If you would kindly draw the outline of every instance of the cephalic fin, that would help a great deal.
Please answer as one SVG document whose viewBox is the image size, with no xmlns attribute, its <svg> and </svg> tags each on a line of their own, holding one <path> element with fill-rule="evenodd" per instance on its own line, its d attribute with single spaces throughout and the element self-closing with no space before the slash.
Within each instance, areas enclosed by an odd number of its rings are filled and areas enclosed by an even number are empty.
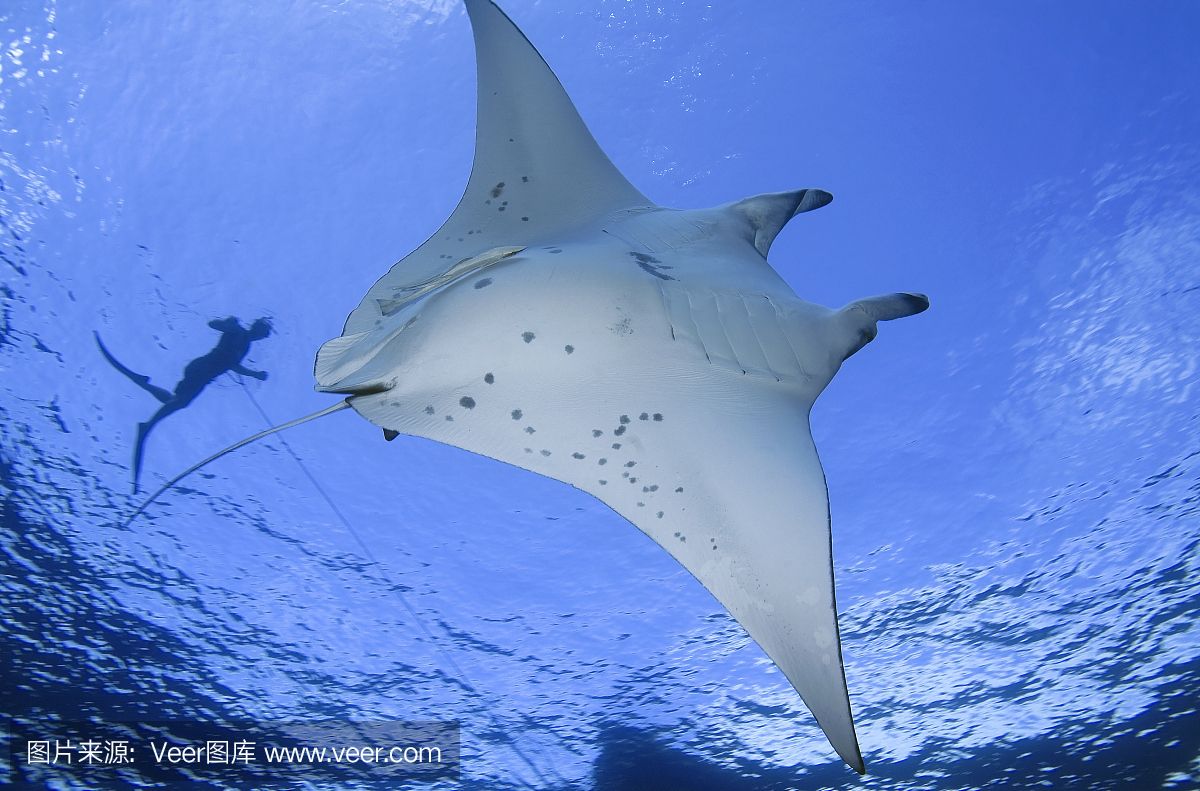
<svg viewBox="0 0 1200 791">
<path fill-rule="evenodd" d="M 837 317 L 845 326 L 847 337 L 847 349 L 843 359 L 851 356 L 876 337 L 878 331 L 877 322 L 897 319 L 915 315 L 924 311 L 930 306 L 929 298 L 922 294 L 901 292 L 891 294 L 864 298 L 848 304 L 838 312 Z"/>
<path fill-rule="evenodd" d="M 750 197 L 727 205 L 727 210 L 735 213 L 748 223 L 753 245 L 765 258 L 771 245 L 786 223 L 796 215 L 823 207 L 832 201 L 833 195 L 823 190 L 810 188 L 786 192 L 764 194 Z"/>
</svg>

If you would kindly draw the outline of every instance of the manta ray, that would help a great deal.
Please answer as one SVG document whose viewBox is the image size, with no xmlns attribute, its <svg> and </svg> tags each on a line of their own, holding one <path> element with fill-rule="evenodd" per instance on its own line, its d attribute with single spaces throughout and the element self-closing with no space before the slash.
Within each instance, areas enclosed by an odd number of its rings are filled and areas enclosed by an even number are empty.
<svg viewBox="0 0 1200 791">
<path fill-rule="evenodd" d="M 280 429 L 347 407 L 380 428 L 389 441 L 401 434 L 429 438 L 557 479 L 591 494 L 641 530 L 686 568 L 751 635 L 799 693 L 839 756 L 857 772 L 865 772 L 845 682 L 835 598 L 828 494 L 809 424 L 812 406 L 845 360 L 876 336 L 877 322 L 918 314 L 930 305 L 922 294 L 900 293 L 858 300 L 836 310 L 801 300 L 766 260 L 773 241 L 791 217 L 829 205 L 832 195 L 816 188 L 757 195 L 712 208 L 681 210 L 659 206 L 636 189 L 602 152 L 551 69 L 514 23 L 490 0 L 465 0 L 477 51 L 478 103 L 475 158 L 464 196 L 442 227 L 376 282 L 346 320 L 342 334 L 320 347 L 315 360 L 316 390 L 345 397 L 330 408 L 243 440 L 173 479 L 160 492 L 221 454 Z"/>
</svg>

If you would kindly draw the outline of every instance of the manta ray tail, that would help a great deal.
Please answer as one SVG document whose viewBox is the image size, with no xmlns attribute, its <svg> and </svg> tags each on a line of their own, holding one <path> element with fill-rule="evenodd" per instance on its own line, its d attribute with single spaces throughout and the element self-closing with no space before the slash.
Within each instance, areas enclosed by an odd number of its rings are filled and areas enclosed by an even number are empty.
<svg viewBox="0 0 1200 791">
<path fill-rule="evenodd" d="M 197 471 L 217 459 L 246 445 L 270 435 L 316 419 L 350 407 L 350 399 L 348 398 L 331 406 L 306 416 L 298 418 L 247 437 L 197 463 L 174 477 L 158 489 L 148 498 L 128 517 L 121 523 L 122 527 L 127 526 L 161 495 L 190 474 Z"/>
</svg>

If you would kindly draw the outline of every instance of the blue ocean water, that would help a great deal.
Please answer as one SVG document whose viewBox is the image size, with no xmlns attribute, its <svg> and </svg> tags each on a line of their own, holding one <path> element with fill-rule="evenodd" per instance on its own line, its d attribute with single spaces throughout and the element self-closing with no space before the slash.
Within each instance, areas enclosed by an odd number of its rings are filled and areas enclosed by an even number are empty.
<svg viewBox="0 0 1200 791">
<path fill-rule="evenodd" d="M 1200 7 L 1188 2 L 1012 4 L 534 2 L 502 4 L 558 73 L 600 143 L 636 186 L 663 206 L 700 207 L 772 190 L 819 186 L 837 195 L 832 206 L 794 220 L 771 249 L 771 261 L 803 298 L 829 305 L 900 289 L 929 293 L 931 311 L 892 325 L 846 365 L 814 409 L 814 432 L 829 482 L 846 673 L 869 774 L 861 779 L 840 763 L 788 682 L 712 597 L 659 547 L 595 500 L 562 484 L 436 443 L 405 437 L 387 444 L 366 421 L 340 414 L 256 444 L 205 469 L 125 529 L 134 430 L 157 405 L 103 360 L 93 332 L 128 366 L 167 386 L 217 341 L 210 319 L 271 317 L 275 329 L 246 359 L 267 381 L 227 375 L 153 433 L 142 476 L 151 487 L 231 441 L 331 403 L 312 389 L 312 358 L 382 271 L 426 238 L 453 209 L 470 170 L 475 70 L 466 15 L 452 0 L 171 4 L 17 1 L 0 8 L 0 477 L 3 494 L 3 713 L 24 723 L 205 718 L 270 722 L 452 718 L 461 721 L 463 788 L 1200 788 L 1200 553 L 1200 398 L 1200 58 Z M 56 788 L 96 787 L 95 776 L 3 767 L 0 779 Z"/>
</svg>

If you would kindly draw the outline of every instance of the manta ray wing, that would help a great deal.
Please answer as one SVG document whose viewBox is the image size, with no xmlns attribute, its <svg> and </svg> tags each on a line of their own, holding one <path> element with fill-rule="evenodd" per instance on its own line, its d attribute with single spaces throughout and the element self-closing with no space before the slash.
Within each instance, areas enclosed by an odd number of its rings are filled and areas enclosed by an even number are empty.
<svg viewBox="0 0 1200 791">
<path fill-rule="evenodd" d="M 376 425 L 454 445 L 564 481 L 597 497 L 649 536 L 687 568 L 748 631 L 798 691 L 839 754 L 853 769 L 863 771 L 845 683 L 835 605 L 828 502 L 825 481 L 808 426 L 809 401 L 802 384 L 734 371 L 721 362 L 706 360 L 696 346 L 671 339 L 668 313 L 649 296 L 624 303 L 633 319 L 625 326 L 610 294 L 598 294 L 589 309 L 568 288 L 548 296 L 574 308 L 532 319 L 519 293 L 531 284 L 515 270 L 486 290 L 521 318 L 462 326 L 452 332 L 454 346 L 482 350 L 459 356 L 454 381 L 402 383 L 390 392 L 350 399 L 355 409 Z M 467 286 L 429 307 L 429 321 L 488 303 L 483 294 Z M 416 358 L 433 360 L 436 351 L 417 351 Z M 396 350 L 411 364 L 411 350 Z"/>
<path fill-rule="evenodd" d="M 651 204 L 613 165 L 590 134 L 560 82 L 525 36 L 497 6 L 487 0 L 465 0 L 475 39 L 478 80 L 477 130 L 474 162 L 466 190 L 454 212 L 439 230 L 374 284 L 358 307 L 348 317 L 343 332 L 347 335 L 372 329 L 380 317 L 379 302 L 393 299 L 397 293 L 415 284 L 432 279 L 464 259 L 473 258 L 493 246 L 483 240 L 503 238 L 503 244 L 521 246 L 563 234 L 605 212 Z"/>
</svg>

